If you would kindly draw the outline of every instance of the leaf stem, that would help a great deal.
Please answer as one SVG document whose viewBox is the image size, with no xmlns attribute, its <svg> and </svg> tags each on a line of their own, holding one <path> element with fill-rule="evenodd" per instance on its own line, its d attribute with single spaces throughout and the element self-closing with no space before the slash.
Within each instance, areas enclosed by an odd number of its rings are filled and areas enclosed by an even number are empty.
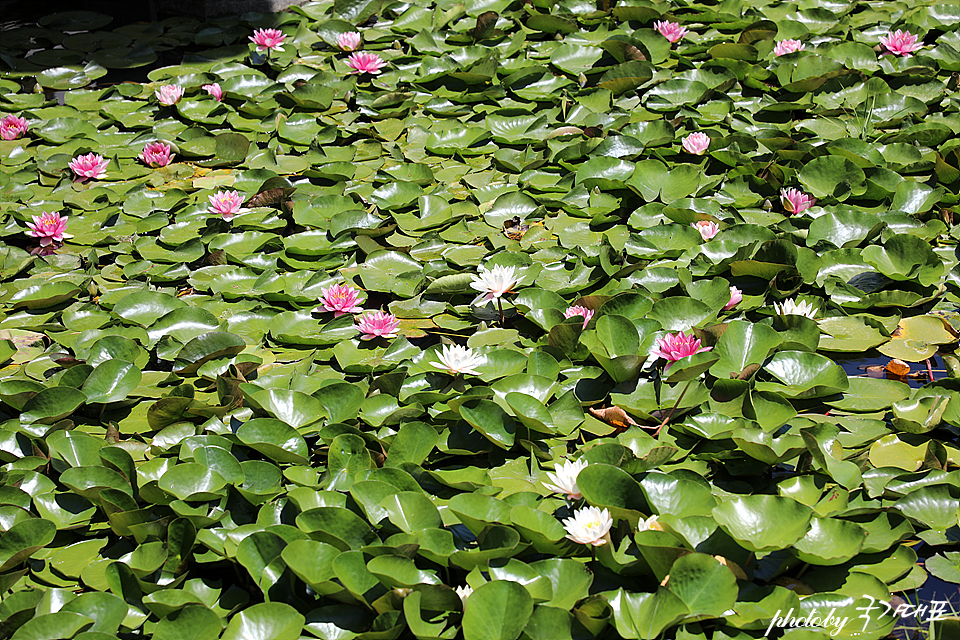
<svg viewBox="0 0 960 640">
<path fill-rule="evenodd" d="M 657 428 L 653 435 L 655 438 L 659 433 L 672 417 L 679 404 L 682 400 L 692 381 L 691 379 L 684 387 L 676 402 L 669 412 Z"/>
</svg>

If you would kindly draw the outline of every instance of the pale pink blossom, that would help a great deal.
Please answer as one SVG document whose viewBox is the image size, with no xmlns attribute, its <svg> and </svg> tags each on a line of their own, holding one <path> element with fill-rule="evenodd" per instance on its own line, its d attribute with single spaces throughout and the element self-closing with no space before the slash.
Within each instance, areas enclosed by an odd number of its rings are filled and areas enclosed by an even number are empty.
<svg viewBox="0 0 960 640">
<path fill-rule="evenodd" d="M 470 375 L 481 375 L 476 367 L 484 364 L 487 360 L 482 356 L 473 352 L 472 348 L 456 345 L 443 345 L 436 355 L 440 362 L 435 361 L 428 363 L 431 365 L 455 375 L 463 374 Z"/>
<path fill-rule="evenodd" d="M 879 37 L 880 44 L 884 46 L 888 51 L 884 53 L 889 53 L 906 57 L 911 57 L 912 53 L 923 48 L 923 43 L 918 41 L 918 37 L 912 34 L 908 31 L 902 31 L 898 29 L 896 32 L 888 32 L 886 36 Z"/>
<path fill-rule="evenodd" d="M 0 119 L 0 137 L 4 140 L 14 140 L 20 138 L 28 130 L 28 124 L 25 118 L 15 116 L 11 114 L 9 114 Z"/>
<path fill-rule="evenodd" d="M 786 40 L 778 41 L 773 51 L 776 57 L 804 50 L 804 44 L 799 40 L 788 39 Z"/>
<path fill-rule="evenodd" d="M 668 363 L 664 370 L 665 374 L 669 369 L 673 363 L 683 358 L 702 352 L 710 351 L 713 347 L 705 347 L 701 346 L 701 341 L 692 334 L 687 336 L 683 331 L 676 334 L 667 334 L 662 338 L 656 340 L 656 349 L 651 352 L 653 355 L 666 359 Z"/>
<path fill-rule="evenodd" d="M 351 74 L 368 73 L 374 75 L 379 74 L 381 69 L 386 66 L 386 62 L 381 59 L 378 54 L 355 52 L 351 54 L 346 63 L 348 67 L 352 68 Z"/>
<path fill-rule="evenodd" d="M 340 49 L 346 52 L 351 52 L 356 50 L 359 46 L 361 42 L 361 34 L 358 32 L 346 32 L 339 34 L 336 40 Z"/>
<path fill-rule="evenodd" d="M 399 329 L 399 320 L 392 314 L 379 311 L 375 311 L 362 315 L 358 320 L 358 328 L 362 334 L 361 340 L 370 340 L 377 337 L 390 338 L 395 338 Z"/>
<path fill-rule="evenodd" d="M 552 484 L 542 483 L 547 489 L 555 493 L 562 494 L 571 500 L 578 500 L 583 497 L 577 484 L 577 478 L 580 472 L 588 466 L 587 460 L 580 459 L 575 461 L 571 460 L 567 460 L 563 465 L 556 466 L 554 472 L 547 472 L 547 476 Z"/>
<path fill-rule="evenodd" d="M 613 520 L 607 508 L 600 509 L 589 505 L 574 512 L 573 516 L 562 521 L 564 527 L 568 534 L 567 538 L 577 543 L 595 546 L 603 546 L 608 540 L 607 535 L 613 524 Z"/>
<path fill-rule="evenodd" d="M 221 86 L 217 83 L 211 83 L 213 84 L 203 85 L 201 88 L 214 98 L 218 102 L 222 101 L 223 93 Z"/>
<path fill-rule="evenodd" d="M 671 43 L 676 43 L 688 33 L 688 29 L 681 27 L 679 23 L 675 23 L 667 21 L 658 21 L 654 23 L 654 28 Z"/>
<path fill-rule="evenodd" d="M 480 266 L 477 276 L 473 276 L 470 286 L 480 292 L 473 304 L 494 300 L 511 291 L 512 287 L 516 285 L 517 279 L 514 267 L 496 265 L 490 270 Z"/>
<path fill-rule="evenodd" d="M 799 214 L 805 211 L 811 207 L 816 203 L 816 199 L 794 188 L 782 189 L 781 194 L 781 203 L 788 214 Z"/>
<path fill-rule="evenodd" d="M 570 318 L 576 316 L 581 316 L 584 318 L 583 323 L 583 328 L 586 329 L 587 325 L 594 315 L 594 310 L 582 306 L 576 305 L 568 308 L 564 313 L 564 318 Z"/>
<path fill-rule="evenodd" d="M 73 171 L 76 176 L 78 181 L 84 182 L 89 179 L 103 179 L 106 175 L 106 168 L 110 161 L 95 153 L 91 153 L 76 157 L 68 163 L 69 168 Z"/>
<path fill-rule="evenodd" d="M 55 242 L 62 242 L 64 233 L 67 226 L 67 217 L 61 217 L 58 212 L 49 213 L 44 212 L 39 216 L 32 216 L 33 222 L 26 222 L 31 231 L 27 232 L 30 236 L 40 239 L 40 246 L 45 247 Z"/>
<path fill-rule="evenodd" d="M 700 234 L 703 240 L 707 241 L 716 236 L 719 232 L 719 226 L 715 223 L 711 221 L 702 220 L 695 223 L 691 223 L 691 227 L 695 228 Z"/>
<path fill-rule="evenodd" d="M 682 141 L 682 147 L 689 153 L 695 155 L 703 155 L 709 147 L 711 141 L 709 136 L 707 134 L 700 132 L 694 132 L 687 136 Z"/>
<path fill-rule="evenodd" d="M 151 167 L 163 167 L 168 165 L 172 162 L 174 155 L 170 146 L 162 142 L 152 142 L 145 146 L 140 158 L 145 164 Z"/>
<path fill-rule="evenodd" d="M 179 102 L 184 93 L 184 87 L 177 85 L 165 85 L 155 90 L 155 94 L 160 104 L 166 106 L 172 106 Z"/>
<path fill-rule="evenodd" d="M 282 45 L 286 36 L 281 30 L 272 29 L 261 29 L 255 30 L 253 35 L 248 38 L 257 45 L 257 51 L 260 52 L 274 50 L 279 51 L 283 51 Z"/>
<path fill-rule="evenodd" d="M 723 310 L 725 311 L 729 311 L 742 301 L 743 298 L 742 291 L 735 286 L 730 286 L 730 299 L 728 303 L 724 305 Z"/>
<path fill-rule="evenodd" d="M 243 199 L 241 195 L 236 190 L 220 191 L 208 197 L 211 206 L 207 208 L 209 213 L 221 215 L 224 220 L 229 221 L 236 215 L 245 211 L 242 207 Z"/>
<path fill-rule="evenodd" d="M 337 317 L 350 313 L 360 313 L 364 310 L 359 306 L 360 300 L 360 291 L 348 285 L 335 284 L 326 289 L 322 289 L 321 307 L 317 307 L 317 311 L 334 312 L 334 316 Z"/>
</svg>

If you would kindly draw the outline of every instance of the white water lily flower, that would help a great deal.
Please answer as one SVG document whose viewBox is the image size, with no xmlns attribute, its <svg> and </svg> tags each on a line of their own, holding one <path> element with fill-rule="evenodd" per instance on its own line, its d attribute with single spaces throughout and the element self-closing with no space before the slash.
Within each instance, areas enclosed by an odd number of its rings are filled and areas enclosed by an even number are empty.
<svg viewBox="0 0 960 640">
<path fill-rule="evenodd" d="M 455 345 L 444 345 L 438 355 L 440 362 L 430 362 L 431 365 L 447 371 L 453 374 L 460 374 L 481 375 L 475 368 L 484 362 L 484 358 L 475 354 L 472 349 Z"/>
<path fill-rule="evenodd" d="M 456 587 L 455 591 L 463 603 L 473 592 L 473 588 L 468 585 L 463 585 L 465 586 Z"/>
<path fill-rule="evenodd" d="M 774 303 L 774 307 L 778 315 L 800 315 L 812 319 L 816 318 L 817 310 L 811 303 L 804 301 L 798 302 L 795 300 L 785 300 L 781 303 Z"/>
<path fill-rule="evenodd" d="M 571 517 L 563 521 L 563 526 L 568 533 L 567 538 L 581 544 L 588 544 L 599 547 L 607 542 L 606 536 L 613 524 L 613 520 L 606 508 L 601 509 L 592 506 L 579 509 Z"/>
<path fill-rule="evenodd" d="M 568 460 L 561 466 L 557 466 L 554 473 L 547 472 L 547 477 L 554 484 L 542 483 L 546 488 L 556 493 L 565 494 L 567 498 L 575 501 L 583 497 L 576 483 L 577 477 L 582 470 L 588 466 L 587 462 L 581 459 L 576 461 Z"/>
<path fill-rule="evenodd" d="M 493 300 L 510 291 L 512 287 L 516 285 L 517 280 L 515 267 L 511 266 L 506 267 L 498 265 L 491 270 L 480 267 L 478 275 L 474 276 L 470 286 L 481 293 L 472 304 Z"/>
<path fill-rule="evenodd" d="M 648 518 L 639 522 L 637 530 L 638 532 L 647 531 L 663 531 L 663 527 L 659 524 L 657 515 L 653 515 Z"/>
</svg>

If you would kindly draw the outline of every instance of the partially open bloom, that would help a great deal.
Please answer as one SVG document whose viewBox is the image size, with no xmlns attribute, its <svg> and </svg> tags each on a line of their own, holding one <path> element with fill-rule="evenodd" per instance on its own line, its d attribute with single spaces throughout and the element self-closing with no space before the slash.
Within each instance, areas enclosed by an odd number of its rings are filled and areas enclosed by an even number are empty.
<svg viewBox="0 0 960 640">
<path fill-rule="evenodd" d="M 666 21 L 658 21 L 654 23 L 654 28 L 663 36 L 668 39 L 671 43 L 675 43 L 684 37 L 688 33 L 688 29 L 681 27 L 679 23 L 675 23 Z"/>
<path fill-rule="evenodd" d="M 272 50 L 283 51 L 282 45 L 286 36 L 281 30 L 272 29 L 261 29 L 255 30 L 253 35 L 248 38 L 257 45 L 256 51 L 260 52 Z"/>
<path fill-rule="evenodd" d="M 695 155 L 704 155 L 710 144 L 710 138 L 707 134 L 700 132 L 694 132 L 687 136 L 682 141 L 682 147 L 689 153 Z"/>
<path fill-rule="evenodd" d="M 590 320 L 594 315 L 594 310 L 581 306 L 570 306 L 564 313 L 564 318 L 570 318 L 574 316 L 581 316 L 584 318 L 583 323 L 583 328 L 585 329 Z"/>
<path fill-rule="evenodd" d="M 351 74 L 368 73 L 374 75 L 379 74 L 381 69 L 386 66 L 386 62 L 381 59 L 377 54 L 355 52 L 351 54 L 346 63 L 348 67 L 352 68 Z"/>
<path fill-rule="evenodd" d="M 217 83 L 205 85 L 201 88 L 214 98 L 218 102 L 222 101 L 223 93 L 221 86 Z"/>
<path fill-rule="evenodd" d="M 687 335 L 682 331 L 676 334 L 667 334 L 662 338 L 656 340 L 656 349 L 650 353 L 665 359 L 668 363 L 663 372 L 668 371 L 672 363 L 689 356 L 702 352 L 710 351 L 713 347 L 703 347 L 699 338 L 696 338 L 693 334 Z"/>
<path fill-rule="evenodd" d="M 140 158 L 145 164 L 151 167 L 161 167 L 166 166 L 172 162 L 174 155 L 170 146 L 162 142 L 149 143 L 145 146 Z"/>
<path fill-rule="evenodd" d="M 481 293 L 474 301 L 474 305 L 482 301 L 489 301 L 500 297 L 509 291 L 517 283 L 515 266 L 505 266 L 496 265 L 490 270 L 480 267 L 478 275 L 474 276 L 470 286 Z"/>
<path fill-rule="evenodd" d="M 344 52 L 349 52 L 355 51 L 359 46 L 361 41 L 361 34 L 358 32 L 346 32 L 339 34 L 336 40 L 338 45 Z"/>
<path fill-rule="evenodd" d="M 699 232 L 703 240 L 707 241 L 711 239 L 719 233 L 719 226 L 715 223 L 711 221 L 702 220 L 695 223 L 691 223 L 691 226 Z"/>
<path fill-rule="evenodd" d="M 547 477 L 554 484 L 542 483 L 546 488 L 553 492 L 563 494 L 568 498 L 572 500 L 578 500 L 583 497 L 577 485 L 577 477 L 582 470 L 588 466 L 587 462 L 581 459 L 576 461 L 568 460 L 561 466 L 557 466 L 554 473 L 547 472 Z"/>
<path fill-rule="evenodd" d="M 728 303 L 724 305 L 723 310 L 728 311 L 730 310 L 742 301 L 743 298 L 741 290 L 734 286 L 730 286 L 730 299 Z"/>
<path fill-rule="evenodd" d="M 774 53 L 777 57 L 791 53 L 804 50 L 804 44 L 799 40 L 788 39 L 786 40 L 778 41 L 774 49 Z"/>
<path fill-rule="evenodd" d="M 912 53 L 923 48 L 923 43 L 917 41 L 918 37 L 912 34 L 908 31 L 902 31 L 898 29 L 896 32 L 888 32 L 886 36 L 879 37 L 880 44 L 886 48 L 888 53 L 905 57 L 911 57 Z"/>
<path fill-rule="evenodd" d="M 658 521 L 658 515 L 653 515 L 648 518 L 639 522 L 637 530 L 638 532 L 647 531 L 663 531 L 663 528 Z"/>
<path fill-rule="evenodd" d="M 781 194 L 781 203 L 786 211 L 791 214 L 799 214 L 813 206 L 816 202 L 816 199 L 794 188 L 782 189 Z"/>
<path fill-rule="evenodd" d="M 774 303 L 774 307 L 778 315 L 800 315 L 812 319 L 816 318 L 817 310 L 811 303 L 804 301 L 798 302 L 795 300 L 785 300 L 781 303 Z"/>
<path fill-rule="evenodd" d="M 358 321 L 358 329 L 362 332 L 361 340 L 370 340 L 377 337 L 390 338 L 396 338 L 399 327 L 399 320 L 392 314 L 379 311 L 375 311 L 362 315 Z"/>
<path fill-rule="evenodd" d="M 473 588 L 468 585 L 463 585 L 465 586 L 456 587 L 455 591 L 463 603 L 473 592 Z"/>
<path fill-rule="evenodd" d="M 360 291 L 348 285 L 343 285 L 337 284 L 321 290 L 323 295 L 320 301 L 324 311 L 333 312 L 335 317 L 350 313 L 360 313 L 364 310 L 359 306 L 360 300 Z M 320 311 L 320 307 L 316 310 Z"/>
<path fill-rule="evenodd" d="M 91 153 L 74 158 L 68 164 L 69 168 L 73 171 L 79 181 L 83 182 L 89 179 L 103 179 L 106 175 L 106 168 L 110 161 L 95 153 Z"/>
<path fill-rule="evenodd" d="M 183 87 L 178 85 L 165 85 L 155 90 L 155 94 L 160 104 L 166 106 L 171 106 L 180 101 L 184 93 Z"/>
<path fill-rule="evenodd" d="M 607 542 L 606 536 L 613 524 L 613 520 L 606 508 L 602 509 L 590 506 L 579 509 L 569 518 L 563 520 L 564 527 L 568 534 L 566 537 L 574 542 L 596 546 L 601 546 Z"/>
<path fill-rule="evenodd" d="M 28 124 L 25 118 L 15 116 L 11 114 L 9 114 L 0 119 L 0 137 L 4 140 L 14 140 L 19 138 L 28 130 Z"/>
<path fill-rule="evenodd" d="M 39 216 L 32 216 L 33 222 L 26 223 L 30 230 L 27 235 L 40 239 L 40 245 L 45 247 L 54 242 L 62 242 L 67 225 L 67 217 L 61 217 L 58 212 L 49 213 L 44 212 Z"/>
<path fill-rule="evenodd" d="M 485 359 L 481 356 L 474 354 L 473 350 L 469 348 L 456 345 L 444 345 L 441 349 L 438 355 L 440 362 L 430 362 L 431 365 L 449 372 L 453 374 L 461 374 L 479 375 L 479 371 L 474 368 L 484 363 Z"/>
<path fill-rule="evenodd" d="M 209 196 L 210 207 L 208 207 L 208 212 L 221 215 L 224 220 L 229 221 L 236 215 L 245 211 L 242 207 L 243 199 L 241 195 L 236 190 L 221 191 Z"/>
</svg>

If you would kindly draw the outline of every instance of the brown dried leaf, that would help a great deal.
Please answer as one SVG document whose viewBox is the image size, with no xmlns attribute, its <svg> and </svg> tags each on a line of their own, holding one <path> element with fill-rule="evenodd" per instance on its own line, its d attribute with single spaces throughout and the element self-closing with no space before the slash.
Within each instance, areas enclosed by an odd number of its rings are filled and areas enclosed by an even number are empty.
<svg viewBox="0 0 960 640">
<path fill-rule="evenodd" d="M 488 11 L 481 14 L 477 17 L 477 23 L 475 28 L 470 31 L 471 35 L 476 43 L 488 37 L 494 32 L 495 26 L 499 17 L 498 13 L 494 11 Z"/>
<path fill-rule="evenodd" d="M 250 198 L 244 205 L 247 207 L 256 207 L 279 206 L 283 204 L 287 197 L 295 191 L 295 188 L 284 187 L 280 187 L 267 190 L 259 193 Z"/>
<path fill-rule="evenodd" d="M 759 369 L 761 365 L 759 364 L 751 364 L 746 367 L 743 371 L 736 375 L 731 372 L 730 377 L 735 378 L 741 380 L 749 380 Z"/>
<path fill-rule="evenodd" d="M 621 408 L 614 406 L 609 408 L 601 409 L 589 408 L 589 412 L 595 417 L 618 428 L 625 429 L 631 426 L 643 426 L 636 422 Z"/>
<path fill-rule="evenodd" d="M 227 264 L 225 251 L 221 249 L 217 249 L 209 253 L 206 257 L 206 261 L 208 265 L 213 266 L 219 266 Z"/>
<path fill-rule="evenodd" d="M 643 53 L 639 49 L 632 45 L 627 45 L 624 50 L 624 52 L 629 60 L 641 61 L 645 61 L 647 60 Z"/>
<path fill-rule="evenodd" d="M 910 373 L 910 365 L 899 359 L 892 359 L 885 365 L 885 369 L 887 372 L 897 376 L 905 376 Z"/>
</svg>

